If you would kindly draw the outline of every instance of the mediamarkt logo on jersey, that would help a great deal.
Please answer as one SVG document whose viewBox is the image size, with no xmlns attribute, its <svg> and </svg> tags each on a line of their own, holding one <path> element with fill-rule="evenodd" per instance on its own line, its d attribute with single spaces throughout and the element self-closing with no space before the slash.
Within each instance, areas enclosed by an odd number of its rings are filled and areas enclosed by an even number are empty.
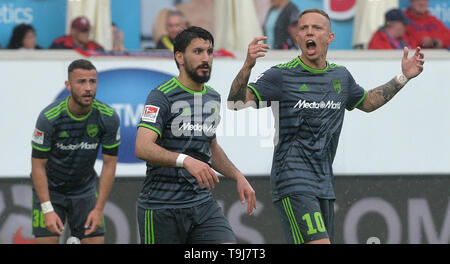
<svg viewBox="0 0 450 264">
<path fill-rule="evenodd" d="M 123 163 L 140 163 L 144 162 L 135 157 L 135 142 L 137 126 L 144 111 L 145 101 L 150 91 L 162 83 L 172 78 L 174 76 L 157 71 L 144 69 L 126 68 L 128 69 L 118 69 L 103 71 L 99 71 L 98 78 L 98 85 L 96 98 L 114 109 L 119 116 L 121 121 L 120 128 L 121 143 L 119 150 L 118 162 Z M 63 90 L 56 99 L 65 98 L 70 94 L 64 87 Z M 99 151 L 98 159 L 101 159 L 101 151 Z M 148 117 L 152 117 L 151 112 Z M 72 149 L 72 146 L 67 147 Z"/>
<path fill-rule="evenodd" d="M 178 130 L 180 131 L 182 130 L 187 131 L 202 132 L 202 131 L 207 135 L 211 135 L 215 134 L 217 127 L 211 124 L 209 124 L 209 125 L 205 123 L 204 124 L 200 123 L 194 123 L 194 124 L 187 122 L 185 122 L 180 126 Z M 187 133 L 188 134 L 186 135 L 191 135 L 191 133 Z M 182 134 L 186 134 L 186 133 L 180 133 Z"/>
<path fill-rule="evenodd" d="M 77 144 L 72 144 L 66 145 L 59 143 L 56 144 L 56 148 L 57 147 L 62 150 L 75 150 L 79 149 L 90 150 L 96 149 L 98 145 L 98 143 L 94 143 L 90 144 L 86 142 L 82 142 Z"/>
<path fill-rule="evenodd" d="M 341 105 L 341 102 L 328 101 L 325 103 L 324 101 L 318 102 L 308 102 L 305 100 L 299 100 L 295 106 L 293 107 L 295 108 L 314 109 L 340 109 Z"/>
</svg>

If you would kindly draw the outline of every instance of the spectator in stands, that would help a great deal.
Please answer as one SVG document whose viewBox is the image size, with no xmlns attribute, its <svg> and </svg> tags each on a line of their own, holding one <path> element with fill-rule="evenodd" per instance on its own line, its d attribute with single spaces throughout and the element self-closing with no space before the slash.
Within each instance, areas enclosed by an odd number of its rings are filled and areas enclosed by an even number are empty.
<svg viewBox="0 0 450 264">
<path fill-rule="evenodd" d="M 284 41 L 282 45 L 282 49 L 287 50 L 291 49 L 295 49 L 298 50 L 299 48 L 296 40 L 296 36 L 298 31 L 297 24 L 298 26 L 298 17 L 292 15 L 291 20 L 287 28 L 289 35 L 289 37 Z"/>
<path fill-rule="evenodd" d="M 74 19 L 71 25 L 70 34 L 65 36 L 60 37 L 55 40 L 50 47 L 50 49 L 76 49 L 76 48 L 88 51 L 104 51 L 103 47 L 94 41 L 89 40 L 89 35 L 91 27 L 89 21 L 86 17 L 81 16 Z"/>
<path fill-rule="evenodd" d="M 24 24 L 20 24 L 16 26 L 15 26 L 12 33 L 7 49 L 25 49 L 29 50 L 34 49 L 42 49 L 41 47 L 36 44 L 36 37 L 35 30 L 32 25 Z"/>
<path fill-rule="evenodd" d="M 125 47 L 123 43 L 124 39 L 124 32 L 118 28 L 116 24 L 114 23 L 111 24 L 112 28 L 113 40 L 112 51 L 121 52 L 121 51 L 125 51 Z"/>
<path fill-rule="evenodd" d="M 404 13 L 411 19 L 413 23 L 407 27 L 407 34 L 413 43 L 414 46 L 420 46 L 424 48 L 432 48 L 437 49 L 446 48 L 450 48 L 450 29 L 437 18 L 428 12 L 428 0 L 410 0 L 410 7 Z"/>
<path fill-rule="evenodd" d="M 298 19 L 299 11 L 295 4 L 291 3 L 290 0 L 271 0 L 271 6 L 266 16 L 264 24 L 264 33 L 267 38 L 267 44 L 273 49 L 283 49 L 283 43 L 287 42 L 290 37 L 288 30 L 289 25 L 293 19 Z"/>
<path fill-rule="evenodd" d="M 169 10 L 166 17 L 166 22 L 165 26 L 168 34 L 161 37 L 158 42 L 156 48 L 159 49 L 168 49 L 172 51 L 173 51 L 173 44 L 176 36 L 187 27 L 187 23 L 185 18 L 183 14 L 179 11 L 175 10 Z"/>
<path fill-rule="evenodd" d="M 405 46 L 411 49 L 411 45 L 410 41 L 405 34 L 407 26 L 412 23 L 400 9 L 392 9 L 385 13 L 385 22 L 384 26 L 379 29 L 372 37 L 368 45 L 368 49 L 403 49 Z"/>
</svg>

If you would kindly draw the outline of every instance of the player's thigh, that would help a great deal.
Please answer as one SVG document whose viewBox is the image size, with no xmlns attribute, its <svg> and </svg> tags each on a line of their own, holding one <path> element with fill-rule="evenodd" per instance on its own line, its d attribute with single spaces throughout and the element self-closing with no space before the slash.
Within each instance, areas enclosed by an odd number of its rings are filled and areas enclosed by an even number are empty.
<svg viewBox="0 0 450 264">
<path fill-rule="evenodd" d="M 95 207 L 97 201 L 97 197 L 95 193 L 81 197 L 77 197 L 67 198 L 70 203 L 68 215 L 68 223 L 71 231 L 71 235 L 80 239 L 81 243 L 85 238 L 102 237 L 104 236 L 105 230 L 104 217 L 102 216 L 101 224 L 99 228 L 91 234 L 85 237 L 85 225 L 89 214 Z"/>
<path fill-rule="evenodd" d="M 187 222 L 187 218 L 185 221 L 181 221 L 179 216 L 176 215 L 182 210 L 172 209 L 145 209 L 138 206 L 137 211 L 138 224 L 140 240 L 140 244 L 181 244 L 186 243 L 187 233 L 184 228 L 180 227 L 181 222 Z"/>
<path fill-rule="evenodd" d="M 37 238 L 43 238 L 36 242 L 41 243 L 53 243 L 54 241 L 58 242 L 59 236 L 56 234 L 51 232 L 46 228 L 45 221 L 45 217 L 40 206 L 41 202 L 40 202 L 34 189 L 33 188 L 32 195 L 32 231 L 33 235 Z M 67 206 L 63 195 L 56 192 L 50 191 L 50 200 L 54 209 L 54 210 L 64 224 L 66 218 Z"/>
<path fill-rule="evenodd" d="M 35 237 L 37 238 L 35 240 L 37 244 L 58 244 L 59 242 L 59 236 L 50 236 L 46 237 Z"/>
<path fill-rule="evenodd" d="M 334 225 L 334 199 L 319 199 L 322 216 L 324 223 L 326 229 L 331 243 L 335 242 L 334 241 L 334 234 L 335 230 Z"/>
<path fill-rule="evenodd" d="M 188 243 L 193 244 L 211 244 L 232 243 L 236 243 L 235 235 L 228 221 L 224 215 L 222 210 L 215 200 L 212 199 L 207 202 L 195 207 L 194 210 L 194 224 L 192 229 L 190 233 Z"/>
<path fill-rule="evenodd" d="M 305 195 L 296 195 L 298 194 L 286 197 L 274 203 L 277 207 L 280 215 L 281 222 L 285 237 L 288 243 L 301 244 L 319 240 L 323 241 L 329 238 L 323 219 L 319 201 L 316 197 Z"/>
</svg>

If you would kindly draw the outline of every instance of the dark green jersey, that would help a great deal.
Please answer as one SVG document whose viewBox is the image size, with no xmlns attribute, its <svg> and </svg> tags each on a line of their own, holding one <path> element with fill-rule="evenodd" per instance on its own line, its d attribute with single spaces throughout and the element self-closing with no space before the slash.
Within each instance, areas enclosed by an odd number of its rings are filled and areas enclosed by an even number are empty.
<svg viewBox="0 0 450 264">
<path fill-rule="evenodd" d="M 33 135 L 32 139 L 33 157 L 38 158 L 47 158 L 46 170 L 49 189 L 54 190 L 70 195 L 77 195 L 95 192 L 96 173 L 94 167 L 99 148 L 102 144 L 103 149 L 110 149 L 117 148 L 120 143 L 120 121 L 118 116 L 113 109 L 98 100 L 94 100 L 90 111 L 86 116 L 79 118 L 72 115 L 68 108 L 68 104 L 69 96 L 67 98 L 55 101 L 45 108 L 39 115 Z"/>
<path fill-rule="evenodd" d="M 211 159 L 210 142 L 214 139 L 217 126 L 220 120 L 219 112 L 220 106 L 220 95 L 209 86 L 204 85 L 202 92 L 195 92 L 183 86 L 175 77 L 156 88 L 149 93 L 139 127 L 150 129 L 158 134 L 157 144 L 170 151 L 186 154 L 211 165 Z M 149 209 L 191 207 L 204 202 L 212 197 L 209 190 L 200 188 L 196 178 L 183 168 L 163 167 L 147 163 L 147 175 L 140 193 L 138 203 L 141 207 Z"/>
<path fill-rule="evenodd" d="M 274 66 L 259 76 L 256 82 L 250 83 L 248 87 L 252 90 L 259 101 L 269 103 L 266 105 L 276 105 L 272 101 L 279 102 L 276 118 L 278 141 L 275 147 L 271 175 L 271 187 L 274 200 L 278 200 L 294 193 L 300 193 L 313 195 L 322 198 L 334 199 L 333 178 L 332 164 L 334 159 L 343 122 L 345 109 L 351 110 L 361 103 L 365 96 L 365 90 L 356 83 L 351 75 L 345 67 L 328 63 L 324 70 L 315 70 L 305 65 L 298 57 L 290 62 Z"/>
</svg>

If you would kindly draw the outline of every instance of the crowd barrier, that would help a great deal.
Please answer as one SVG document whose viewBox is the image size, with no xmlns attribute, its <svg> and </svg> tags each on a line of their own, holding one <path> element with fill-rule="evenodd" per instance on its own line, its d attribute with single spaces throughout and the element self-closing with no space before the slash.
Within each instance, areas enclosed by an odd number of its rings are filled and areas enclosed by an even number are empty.
<svg viewBox="0 0 450 264">
<path fill-rule="evenodd" d="M 393 244 L 418 244 L 450 244 L 450 175 L 399 175 L 365 176 L 335 176 L 335 186 L 337 199 L 335 203 L 335 243 L 344 244 L 386 243 Z M 237 237 L 238 243 L 249 244 L 280 244 L 285 242 L 277 210 L 272 202 L 269 187 L 269 177 L 261 176 L 247 177 L 255 190 L 257 199 L 257 207 L 252 216 L 247 215 L 246 206 L 241 204 L 236 190 L 235 182 L 224 178 L 213 190 L 213 194 L 221 206 Z M 32 221 L 41 221 L 31 216 L 31 179 L 1 179 L 0 184 L 0 243 L 35 243 L 34 238 L 31 234 Z M 104 210 L 106 228 L 105 243 L 135 244 L 140 243 L 136 218 L 136 201 L 143 181 L 142 177 L 121 177 L 117 179 Z M 70 233 L 66 232 L 60 240 L 63 244 Z"/>
<path fill-rule="evenodd" d="M 448 51 L 425 51 L 425 71 L 412 81 L 389 103 L 370 115 L 357 110 L 347 112 L 334 165 L 336 194 L 336 243 L 365 243 L 369 240 L 384 243 L 450 243 L 450 206 L 449 202 L 450 166 L 450 142 L 448 138 L 450 130 L 449 83 L 450 55 Z M 0 243 L 33 243 L 31 232 L 31 183 L 29 177 L 31 166 L 31 137 L 38 114 L 50 101 L 69 95 L 64 87 L 69 63 L 83 56 L 73 51 L 11 51 L 1 50 L 0 55 L 0 68 L 2 83 L 0 100 L 3 110 L 0 114 L 3 123 L 0 144 L 3 150 L 0 154 Z M 229 157 L 250 180 L 257 192 L 258 208 L 253 216 L 245 216 L 245 210 L 239 203 L 234 184 L 226 179 L 217 185 L 214 194 L 222 206 L 236 233 L 240 243 L 284 243 L 277 213 L 270 200 L 269 179 L 273 148 L 274 122 L 270 109 L 233 112 L 226 109 L 225 101 L 232 81 L 242 66 L 246 53 L 235 52 L 233 57 L 219 57 L 214 60 L 211 80 L 207 83 L 216 89 L 222 96 L 221 123 L 217 130 L 217 139 Z M 122 142 L 117 170 L 117 180 L 105 209 L 107 232 L 106 243 L 138 243 L 135 208 L 136 199 L 145 173 L 145 164 L 134 157 L 134 142 L 136 129 L 148 92 L 162 82 L 179 73 L 171 56 L 152 57 L 145 54 L 124 55 L 122 56 L 94 56 L 87 58 L 93 61 L 99 72 L 98 98 L 113 107 L 121 118 Z M 402 53 L 397 51 L 329 51 L 328 61 L 347 67 L 359 84 L 368 90 L 387 82 L 400 72 Z M 252 72 L 251 80 L 273 65 L 290 61 L 298 53 L 270 51 L 265 58 L 260 59 Z M 99 172 L 102 164 L 98 159 L 96 168 Z"/>
</svg>

